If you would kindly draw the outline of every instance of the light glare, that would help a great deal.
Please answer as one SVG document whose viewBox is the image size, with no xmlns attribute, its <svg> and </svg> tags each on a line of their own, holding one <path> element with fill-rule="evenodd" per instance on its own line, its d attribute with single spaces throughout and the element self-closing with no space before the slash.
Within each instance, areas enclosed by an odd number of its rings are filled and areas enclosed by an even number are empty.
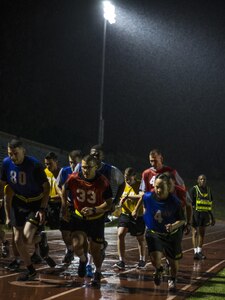
<svg viewBox="0 0 225 300">
<path fill-rule="evenodd" d="M 113 5 L 108 1 L 103 1 L 104 11 L 104 18 L 111 24 L 115 23 L 116 21 L 115 6 Z"/>
</svg>

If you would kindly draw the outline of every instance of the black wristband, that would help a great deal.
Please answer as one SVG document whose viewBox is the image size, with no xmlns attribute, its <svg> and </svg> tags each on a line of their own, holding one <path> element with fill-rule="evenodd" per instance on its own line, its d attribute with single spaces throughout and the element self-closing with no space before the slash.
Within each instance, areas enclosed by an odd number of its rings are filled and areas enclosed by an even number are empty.
<svg viewBox="0 0 225 300">
<path fill-rule="evenodd" d="M 93 207 L 92 210 L 93 214 L 97 213 L 96 212 L 96 207 Z"/>
</svg>

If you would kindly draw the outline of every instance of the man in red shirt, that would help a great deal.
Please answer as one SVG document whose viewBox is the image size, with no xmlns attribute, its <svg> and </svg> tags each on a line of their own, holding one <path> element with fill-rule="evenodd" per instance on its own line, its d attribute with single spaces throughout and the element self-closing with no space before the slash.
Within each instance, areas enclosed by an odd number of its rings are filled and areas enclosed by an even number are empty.
<svg viewBox="0 0 225 300">
<path fill-rule="evenodd" d="M 81 166 L 81 171 L 72 174 L 68 179 L 62 189 L 62 213 L 64 218 L 67 219 L 67 193 L 70 192 L 72 196 L 72 200 L 74 205 L 74 213 L 72 217 L 72 233 L 71 235 L 73 248 L 74 252 L 80 259 L 78 270 L 78 274 L 80 277 L 84 277 L 86 273 L 86 269 L 88 246 L 93 257 L 94 263 L 96 268 L 93 280 L 91 285 L 96 286 L 100 284 L 102 259 L 101 252 L 101 244 L 104 243 L 104 222 L 105 218 L 104 215 L 106 211 L 110 210 L 112 203 L 112 191 L 109 182 L 104 176 L 97 172 L 98 167 L 96 158 L 91 155 L 87 155 L 82 159 Z"/>
<path fill-rule="evenodd" d="M 173 183 L 173 191 L 181 201 L 182 205 L 186 211 L 186 224 L 185 233 L 187 234 L 191 231 L 192 209 L 192 202 L 188 192 L 187 191 L 183 180 L 175 169 L 172 168 L 163 164 L 163 157 L 159 149 L 154 149 L 150 151 L 149 156 L 151 167 L 145 170 L 142 174 L 142 179 L 140 187 L 140 192 L 149 192 L 154 190 L 154 185 L 155 179 L 158 174 L 166 173 L 170 175 L 172 179 Z"/>
</svg>

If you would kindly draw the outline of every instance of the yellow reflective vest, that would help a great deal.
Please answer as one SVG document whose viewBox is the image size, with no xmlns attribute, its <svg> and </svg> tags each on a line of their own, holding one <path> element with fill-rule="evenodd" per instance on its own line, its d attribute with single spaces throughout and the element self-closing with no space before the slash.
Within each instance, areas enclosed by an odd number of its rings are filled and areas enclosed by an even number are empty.
<svg viewBox="0 0 225 300">
<path fill-rule="evenodd" d="M 211 188 L 207 187 L 207 191 L 206 193 L 202 193 L 200 190 L 198 185 L 194 186 L 194 187 L 196 191 L 196 210 L 199 211 L 212 211 L 212 203 L 213 203 L 210 189 Z"/>
</svg>

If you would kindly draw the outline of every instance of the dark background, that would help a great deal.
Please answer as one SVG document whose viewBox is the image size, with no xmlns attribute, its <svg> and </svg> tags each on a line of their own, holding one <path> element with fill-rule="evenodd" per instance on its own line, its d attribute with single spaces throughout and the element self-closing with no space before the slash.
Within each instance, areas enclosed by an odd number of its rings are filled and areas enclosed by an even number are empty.
<svg viewBox="0 0 225 300">
<path fill-rule="evenodd" d="M 116 6 L 117 23 L 112 25 L 107 24 L 105 68 L 104 103 L 105 135 L 104 144 L 105 152 L 113 154 L 115 162 L 126 168 L 131 163 L 140 170 L 147 167 L 149 150 L 156 147 L 161 149 L 165 155 L 165 162 L 177 168 L 183 177 L 195 178 L 199 173 L 205 173 L 210 178 L 222 180 L 225 176 L 224 105 L 225 95 L 224 73 L 225 65 L 225 12 L 224 1 L 178 0 L 118 1 L 113 2 Z M 102 1 L 52 0 L 38 0 L 20 1 L 2 0 L 1 5 L 1 68 L 0 72 L 1 90 L 0 130 L 66 150 L 77 148 L 88 151 L 89 147 L 98 142 L 98 132 L 103 34 Z"/>
</svg>

